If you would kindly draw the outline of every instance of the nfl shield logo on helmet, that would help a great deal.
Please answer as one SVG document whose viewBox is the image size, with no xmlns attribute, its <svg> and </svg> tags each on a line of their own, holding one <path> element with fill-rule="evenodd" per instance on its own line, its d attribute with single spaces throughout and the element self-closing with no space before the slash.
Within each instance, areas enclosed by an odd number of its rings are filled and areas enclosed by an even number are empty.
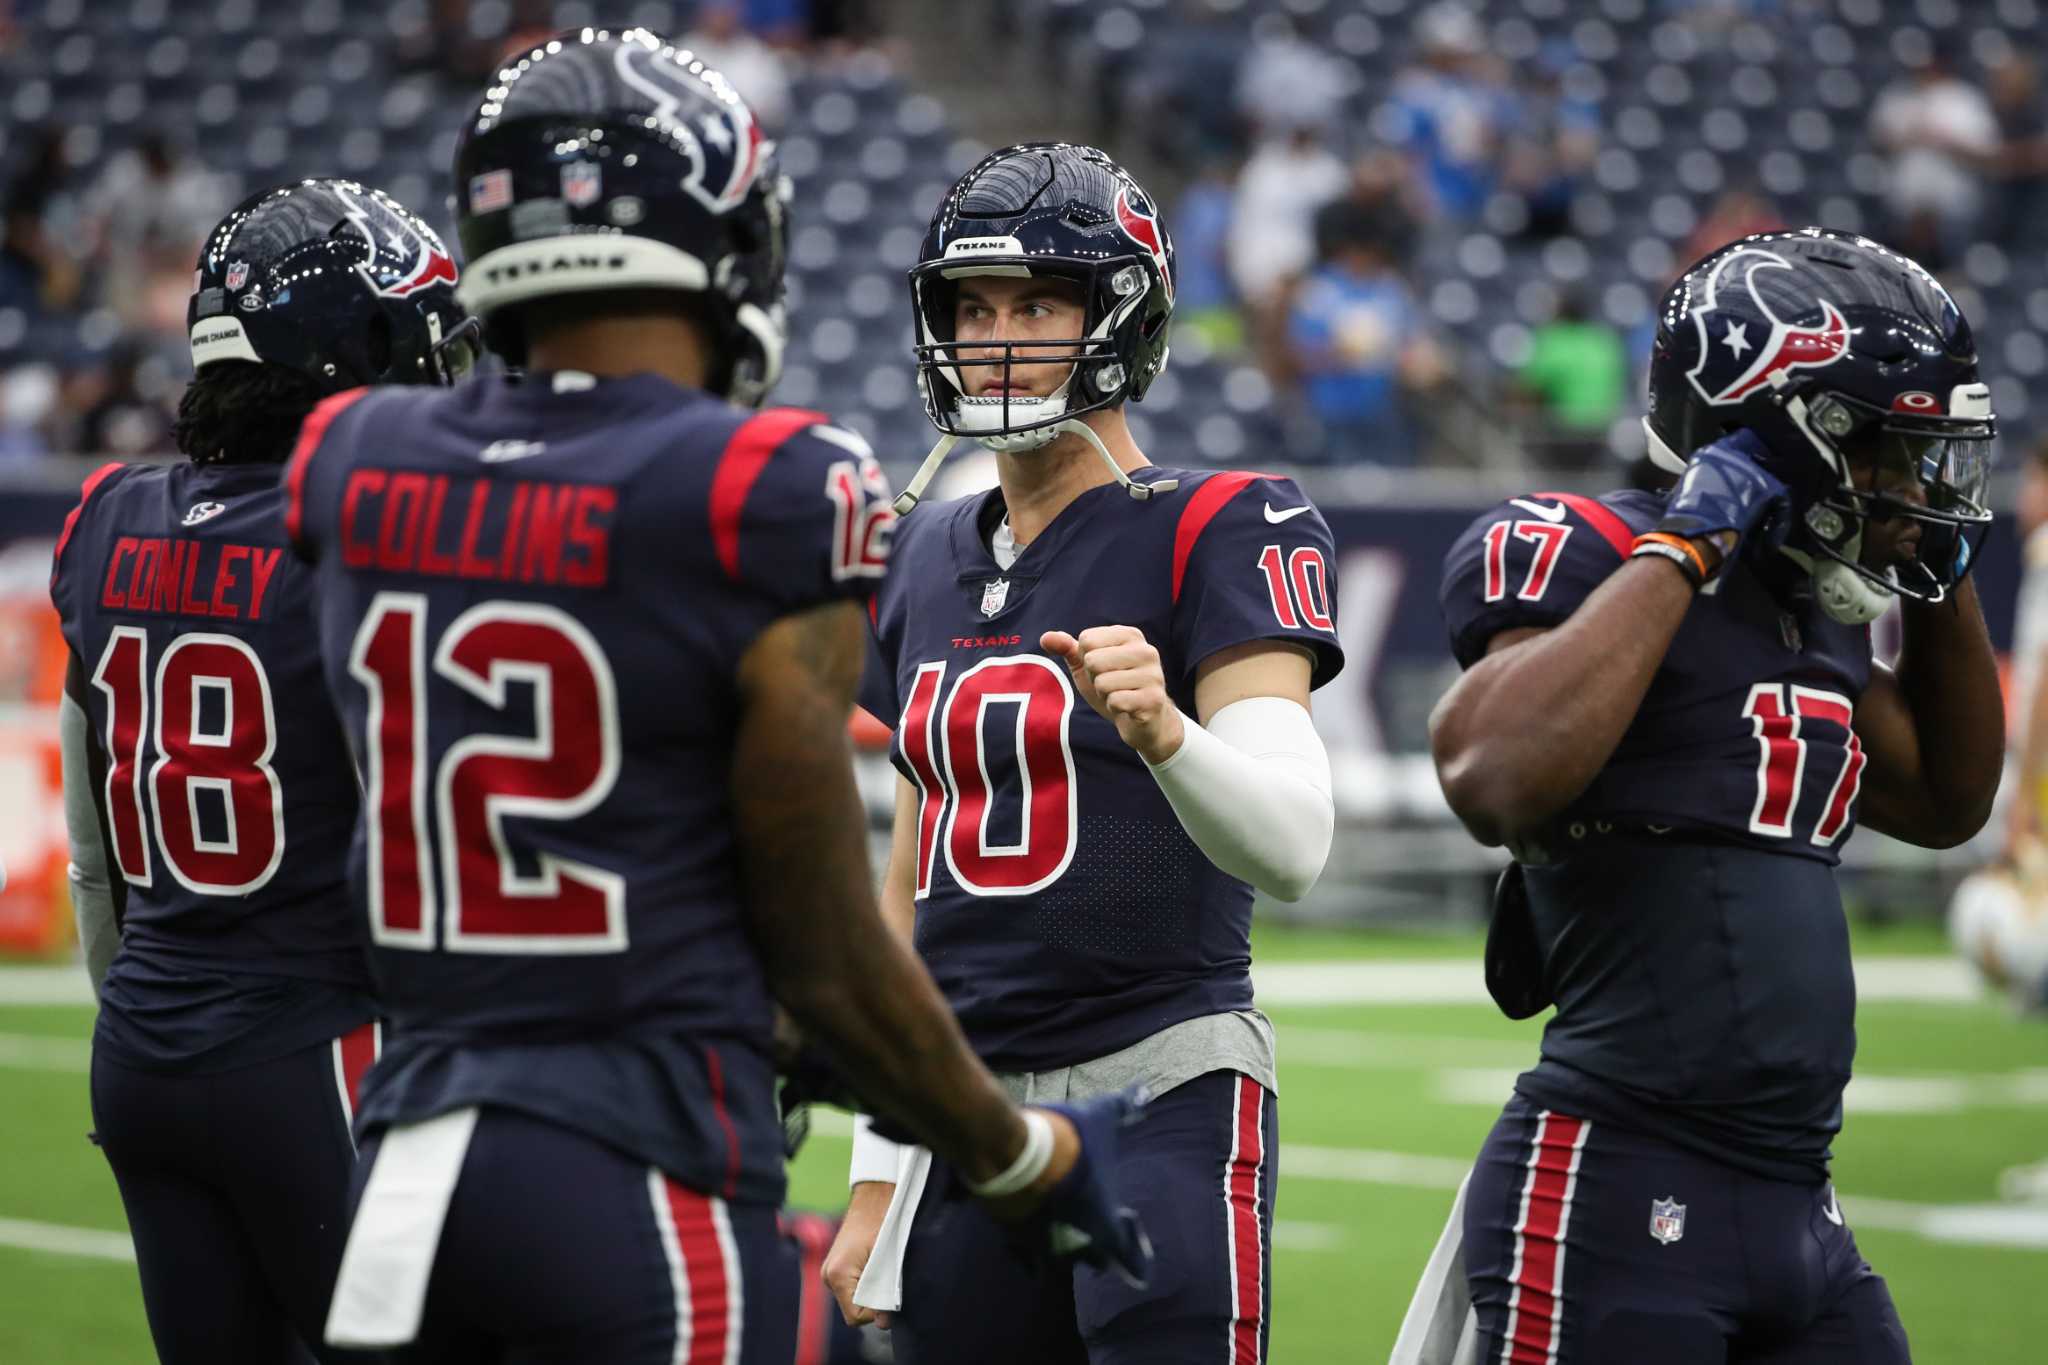
<svg viewBox="0 0 2048 1365">
<path fill-rule="evenodd" d="M 980 609 L 984 617 L 991 618 L 1000 613 L 1005 607 L 1010 586 L 1010 581 L 1002 577 L 985 583 L 980 605 Z"/>
<path fill-rule="evenodd" d="M 246 283 L 250 272 L 249 264 L 244 261 L 236 261 L 229 264 L 226 271 L 224 281 L 225 288 L 230 291 L 240 290 Z"/>
<path fill-rule="evenodd" d="M 1650 1235 L 1662 1244 L 1669 1245 L 1681 1239 L 1684 1233 L 1686 1206 L 1668 1197 L 1663 1199 L 1653 1199 L 1649 1227 Z"/>
<path fill-rule="evenodd" d="M 601 195 L 601 167 L 595 162 L 570 162 L 561 167 L 561 191 L 563 200 L 573 207 L 585 207 L 597 201 Z"/>
</svg>

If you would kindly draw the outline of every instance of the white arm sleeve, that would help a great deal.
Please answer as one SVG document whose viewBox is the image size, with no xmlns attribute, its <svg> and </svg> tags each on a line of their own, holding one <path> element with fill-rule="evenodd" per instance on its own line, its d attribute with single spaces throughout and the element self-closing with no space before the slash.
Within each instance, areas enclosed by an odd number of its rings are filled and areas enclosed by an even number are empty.
<svg viewBox="0 0 2048 1365">
<path fill-rule="evenodd" d="M 1280 901 L 1298 901 L 1315 883 L 1327 859 L 1335 828 L 1329 759 L 1307 709 L 1290 699 L 1269 696 L 1247 698 L 1217 710 L 1206 728 L 1184 715 L 1186 737 L 1180 748 L 1162 764 L 1148 767 L 1188 835 L 1216 867 Z"/>
<path fill-rule="evenodd" d="M 89 772 L 89 718 L 76 700 L 66 694 L 60 702 L 59 727 L 64 808 L 69 839 L 69 888 L 86 965 L 96 995 L 120 940 L 99 809 Z"/>
</svg>

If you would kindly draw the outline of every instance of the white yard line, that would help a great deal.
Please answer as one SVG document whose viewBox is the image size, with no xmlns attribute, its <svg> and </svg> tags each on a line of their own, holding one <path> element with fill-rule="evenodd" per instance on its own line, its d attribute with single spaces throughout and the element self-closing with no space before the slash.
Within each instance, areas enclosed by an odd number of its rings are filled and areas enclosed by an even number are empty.
<svg viewBox="0 0 2048 1365">
<path fill-rule="evenodd" d="M 1287 962 L 1259 965 L 1253 970 L 1257 997 L 1263 1006 L 1490 1004 L 1476 959 L 1398 961 Z M 1956 1003 L 1975 1001 L 1983 995 L 1974 971 L 1963 961 L 1944 955 L 1862 957 L 1855 966 L 1860 1001 Z M 0 967 L 0 1006 L 92 1005 L 93 997 L 83 967 L 73 964 Z"/>
<path fill-rule="evenodd" d="M 5 1033 L 0 1035 L 0 1069 L 42 1070 L 83 1074 L 90 1070 L 90 1043 L 81 1039 Z"/>
<path fill-rule="evenodd" d="M 1489 1004 L 1478 960 L 1449 960 L 1268 963 L 1254 966 L 1255 991 L 1261 1006 L 1406 1005 Z M 1862 957 L 1854 963 L 1858 998 L 1862 1002 L 1967 1003 L 1984 997 L 1975 971 L 1960 959 L 1945 955 Z M 0 1000 L 4 1000 L 4 983 L 0 983 Z"/>
<path fill-rule="evenodd" d="M 1986 1108 L 2048 1108 L 2048 1069 L 2034 1068 L 2008 1072 L 1974 1073 L 1943 1073 L 1912 1076 L 1860 1074 L 1852 1078 L 1843 1096 L 1847 1113 L 1866 1115 L 1941 1115 Z M 1502 1105 L 1513 1089 L 1516 1077 L 1525 1067 L 1451 1068 L 1438 1069 L 1432 1087 L 1432 1098 L 1445 1103 L 1490 1107 Z M 1280 1031 L 1281 1061 L 1288 1060 L 1288 1031 Z M 1536 1060 L 1532 1049 L 1525 1062 Z"/>
<path fill-rule="evenodd" d="M 82 965 L 74 964 L 0 966 L 0 1006 L 50 1006 L 93 1005 L 95 1000 L 89 979 Z"/>
<path fill-rule="evenodd" d="M 135 1259 L 132 1241 L 127 1233 L 73 1227 L 23 1220 L 0 1218 L 0 1246 L 78 1257 L 132 1263 Z"/>
</svg>

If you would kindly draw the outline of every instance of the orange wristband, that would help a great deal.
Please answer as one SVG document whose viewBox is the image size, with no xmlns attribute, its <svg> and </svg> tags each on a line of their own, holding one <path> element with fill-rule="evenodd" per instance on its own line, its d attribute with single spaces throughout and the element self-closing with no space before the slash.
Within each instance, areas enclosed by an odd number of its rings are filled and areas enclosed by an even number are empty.
<svg viewBox="0 0 2048 1365">
<path fill-rule="evenodd" d="M 1638 536 L 1633 543 L 1631 557 L 1645 553 L 1654 554 L 1670 559 L 1682 568 L 1690 567 L 1690 574 L 1696 586 L 1704 585 L 1710 575 L 1704 556 L 1690 540 L 1668 532 L 1651 531 Z"/>
</svg>

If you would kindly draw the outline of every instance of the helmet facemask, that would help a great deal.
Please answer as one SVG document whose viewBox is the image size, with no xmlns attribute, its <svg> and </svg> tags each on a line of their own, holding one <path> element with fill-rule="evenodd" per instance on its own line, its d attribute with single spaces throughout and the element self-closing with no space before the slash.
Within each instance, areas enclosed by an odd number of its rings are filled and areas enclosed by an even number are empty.
<svg viewBox="0 0 2048 1365">
<path fill-rule="evenodd" d="M 1787 417 L 1822 458 L 1821 486 L 1813 491 L 1801 521 L 1785 544 L 1785 553 L 1811 572 L 1818 602 L 1831 617 L 1847 624 L 1862 624 L 1882 614 L 1896 595 L 1931 604 L 1942 602 L 1970 570 L 1993 515 L 1983 504 L 1996 428 L 1984 384 L 1959 385 L 1949 397 L 1947 414 L 1930 398 L 1931 413 L 1885 410 L 1839 392 L 1815 389 L 1801 392 L 1780 377 L 1778 396 Z M 1862 560 L 1868 526 L 1894 520 L 1912 522 L 1920 532 L 1914 557 L 1873 569 Z M 1901 478 L 1909 479 L 1919 496 L 1901 497 L 1878 483 L 1896 487 Z M 1856 473 L 1868 470 L 1872 488 L 1858 487 Z"/>
<path fill-rule="evenodd" d="M 1120 257 L 1099 262 L 1047 261 L 964 264 L 949 260 L 922 265 L 910 272 L 918 336 L 914 350 L 929 418 L 943 434 L 975 440 L 993 450 L 1011 452 L 1033 450 L 1053 441 L 1062 422 L 1121 402 L 1133 389 L 1134 367 L 1121 342 L 1124 322 L 1145 303 L 1150 278 L 1134 258 Z M 1077 283 L 1083 293 L 1083 336 L 1031 340 L 961 342 L 955 338 L 958 280 L 975 276 L 1048 277 Z M 1006 389 L 1014 365 L 1069 365 L 1068 377 L 1048 396 L 985 398 L 971 394 L 962 370 L 1001 366 Z"/>
<path fill-rule="evenodd" d="M 895 504 L 900 515 L 914 507 L 948 451 L 964 438 L 1001 453 L 1022 453 L 1047 447 L 1062 434 L 1074 434 L 1092 447 L 1131 496 L 1141 499 L 1177 487 L 1176 480 L 1156 479 L 1147 484 L 1131 480 L 1092 429 L 1078 418 L 1141 394 L 1166 360 L 1163 346 L 1151 371 L 1140 374 L 1135 353 L 1138 328 L 1124 326 L 1149 299 L 1154 279 L 1134 257 L 1117 257 L 1099 261 L 1034 258 L 1029 261 L 928 262 L 911 270 L 911 283 L 918 338 L 914 348 L 927 415 L 943 435 Z M 1037 274 L 1078 283 L 1083 293 L 1083 336 L 999 341 L 962 341 L 955 339 L 959 279 L 978 276 L 1030 278 Z M 1019 366 L 1068 365 L 1068 373 L 1049 395 L 1016 396 L 1010 390 L 1013 371 Z M 1001 369 L 1003 393 L 995 398 L 971 394 L 963 370 Z"/>
</svg>

